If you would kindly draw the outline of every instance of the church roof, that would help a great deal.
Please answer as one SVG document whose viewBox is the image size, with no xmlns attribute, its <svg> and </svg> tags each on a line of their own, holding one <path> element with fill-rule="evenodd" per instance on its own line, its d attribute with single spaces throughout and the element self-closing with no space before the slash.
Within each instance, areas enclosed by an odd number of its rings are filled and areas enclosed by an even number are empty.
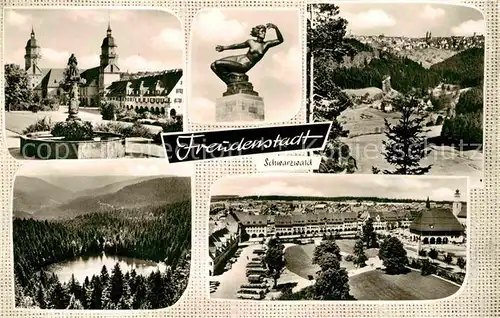
<svg viewBox="0 0 500 318">
<path fill-rule="evenodd" d="M 106 47 L 114 47 L 118 46 L 116 45 L 114 37 L 110 36 L 108 36 L 104 38 L 102 43 L 101 48 Z"/>
<path fill-rule="evenodd" d="M 126 92 L 127 84 L 135 91 L 139 90 L 141 87 L 141 82 L 143 88 L 149 91 L 154 91 L 157 83 L 159 82 L 159 87 L 163 90 L 162 95 L 169 95 L 180 79 L 181 79 L 183 72 L 182 70 L 174 70 L 172 71 L 167 71 L 161 74 L 155 75 L 146 76 L 133 79 L 123 80 L 113 82 L 108 88 L 107 87 L 109 96 L 125 96 Z"/>
<path fill-rule="evenodd" d="M 94 80 L 98 80 L 99 78 L 100 68 L 98 65 L 97 67 L 91 68 L 84 71 L 80 74 L 80 77 L 85 79 L 86 81 L 86 83 L 82 86 L 89 86 Z"/>
<path fill-rule="evenodd" d="M 29 48 L 34 48 L 38 47 L 36 38 L 35 37 L 34 29 L 32 27 L 31 35 L 30 39 L 27 41 L 26 48 L 31 47 Z"/>
<path fill-rule="evenodd" d="M 54 68 L 50 69 L 42 69 L 42 79 L 39 84 L 34 88 L 36 89 L 49 88 L 58 88 L 60 84 L 60 83 L 64 78 L 64 69 L 57 68 Z"/>
<path fill-rule="evenodd" d="M 37 40 L 34 38 L 27 40 L 26 48 L 36 48 L 38 47 Z"/>
<path fill-rule="evenodd" d="M 440 208 L 432 208 L 430 209 L 426 209 L 419 214 L 411 224 L 410 229 L 411 231 L 422 232 L 460 232 L 465 231 L 463 227 L 458 221 L 450 209 Z"/>
</svg>

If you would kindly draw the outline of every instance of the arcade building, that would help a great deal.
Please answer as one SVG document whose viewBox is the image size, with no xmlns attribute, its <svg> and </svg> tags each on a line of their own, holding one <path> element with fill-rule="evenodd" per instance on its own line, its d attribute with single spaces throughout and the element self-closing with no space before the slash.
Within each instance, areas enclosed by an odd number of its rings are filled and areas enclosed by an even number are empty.
<svg viewBox="0 0 500 318">
<path fill-rule="evenodd" d="M 465 243 L 465 225 L 464 227 L 466 216 L 466 204 L 460 201 L 460 190 L 456 190 L 454 197 L 454 201 L 452 205 L 452 209 L 446 208 L 432 208 L 426 209 L 419 215 L 415 218 L 410 226 L 410 238 L 414 241 L 418 242 L 419 245 L 433 245 L 448 244 L 453 242 L 458 243 Z"/>
</svg>

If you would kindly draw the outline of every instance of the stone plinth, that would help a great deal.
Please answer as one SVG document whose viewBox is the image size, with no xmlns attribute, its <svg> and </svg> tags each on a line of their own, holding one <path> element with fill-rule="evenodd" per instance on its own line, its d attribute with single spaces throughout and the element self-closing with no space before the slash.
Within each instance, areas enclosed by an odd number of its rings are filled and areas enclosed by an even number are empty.
<svg viewBox="0 0 500 318">
<path fill-rule="evenodd" d="M 228 95 L 216 100 L 216 122 L 225 122 L 248 121 L 264 121 L 264 102 L 262 97 L 241 93 Z"/>
<path fill-rule="evenodd" d="M 223 96 L 227 96 L 237 94 L 245 94 L 254 96 L 258 96 L 258 93 L 253 90 L 253 85 L 249 81 L 248 75 L 237 73 L 230 73 L 226 92 L 223 93 Z"/>
<path fill-rule="evenodd" d="M 24 136 L 20 136 L 21 155 L 26 159 L 89 159 L 105 159 L 120 158 L 125 156 L 125 138 L 120 135 L 111 133 L 99 132 L 94 133 L 94 140 L 78 141 L 69 141 L 65 140 L 61 137 L 54 137 L 48 132 L 31 134 Z"/>
</svg>

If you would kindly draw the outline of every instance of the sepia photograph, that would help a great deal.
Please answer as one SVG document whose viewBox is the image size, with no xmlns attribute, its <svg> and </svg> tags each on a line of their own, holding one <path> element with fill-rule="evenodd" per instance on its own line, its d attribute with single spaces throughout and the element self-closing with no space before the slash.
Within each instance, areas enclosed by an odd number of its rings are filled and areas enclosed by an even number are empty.
<svg viewBox="0 0 500 318">
<path fill-rule="evenodd" d="M 221 299 L 264 300 L 421 300 L 441 299 L 455 294 L 465 281 L 467 258 L 467 225 L 468 181 L 466 177 L 304 174 L 275 174 L 232 176 L 220 180 L 213 185 L 210 205 L 209 268 L 211 297 Z"/>
<path fill-rule="evenodd" d="M 223 123 L 269 123 L 288 120 L 297 114 L 301 106 L 303 96 L 302 91 L 302 76 L 303 72 L 301 30 L 301 24 L 298 10 L 274 9 L 206 9 L 199 12 L 194 19 L 190 41 L 189 71 L 190 77 L 188 116 L 191 122 L 208 124 Z"/>
<path fill-rule="evenodd" d="M 183 131 L 184 94 L 183 75 L 183 63 L 184 33 L 179 19 L 169 11 L 149 10 L 101 9 L 74 8 L 70 9 L 4 9 L 5 134 L 9 152 L 15 159 L 99 159 L 122 158 L 156 158 L 165 157 L 160 132 Z"/>
<path fill-rule="evenodd" d="M 171 306 L 180 298 L 188 284 L 191 258 L 191 181 L 192 167 L 181 164 L 171 168 L 162 160 L 132 160 L 84 161 L 44 161 L 30 162 L 23 166 L 16 175 L 13 191 L 13 261 L 16 307 L 35 309 L 91 309 L 96 310 L 157 309 Z"/>
<path fill-rule="evenodd" d="M 307 54 L 308 121 L 334 121 L 327 148 L 318 154 L 323 159 L 318 173 L 347 173 L 382 174 L 469 176 L 473 185 L 480 185 L 483 171 L 483 106 L 485 23 L 482 12 L 468 6 L 431 3 L 340 3 L 308 5 Z"/>
</svg>

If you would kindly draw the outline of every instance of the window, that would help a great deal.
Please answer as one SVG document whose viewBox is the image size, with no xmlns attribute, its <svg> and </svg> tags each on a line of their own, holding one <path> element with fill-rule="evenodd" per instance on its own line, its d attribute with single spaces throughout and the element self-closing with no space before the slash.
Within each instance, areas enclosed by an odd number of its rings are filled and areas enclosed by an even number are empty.
<svg viewBox="0 0 500 318">
<path fill-rule="evenodd" d="M 182 94 L 183 93 L 183 89 L 176 89 L 176 93 L 178 94 Z"/>
<path fill-rule="evenodd" d="M 174 101 L 174 103 L 181 103 L 182 101 L 182 99 L 180 98 L 175 98 Z"/>
</svg>

